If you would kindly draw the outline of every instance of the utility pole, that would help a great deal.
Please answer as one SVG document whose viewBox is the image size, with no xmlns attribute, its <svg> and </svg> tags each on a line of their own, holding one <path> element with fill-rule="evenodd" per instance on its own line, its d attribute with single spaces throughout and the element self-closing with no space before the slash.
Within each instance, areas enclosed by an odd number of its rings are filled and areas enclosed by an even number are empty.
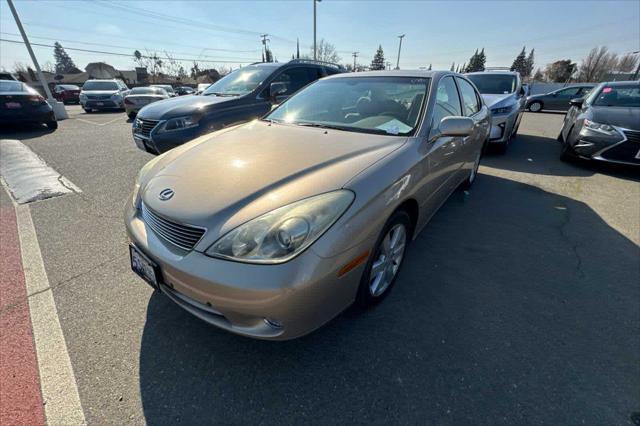
<svg viewBox="0 0 640 426">
<path fill-rule="evenodd" d="M 354 59 L 353 68 L 353 72 L 356 72 L 356 59 L 359 53 L 360 52 L 353 52 L 352 55 Z"/>
<path fill-rule="evenodd" d="M 312 0 L 313 2 L 313 44 L 314 60 L 317 60 L 317 53 L 316 34 L 317 21 L 316 16 L 316 3 L 321 1 L 323 0 Z"/>
<path fill-rule="evenodd" d="M 22 25 L 12 0 L 7 0 L 9 6 L 27 49 L 33 63 L 36 69 L 40 83 L 43 87 L 47 98 L 47 102 L 52 106 L 56 119 L 60 120 L 68 118 L 68 116 L 63 103 L 57 101 L 53 98 L 47 82 L 44 76 L 37 60 L 31 46 L 25 31 Z"/>
<path fill-rule="evenodd" d="M 405 34 L 403 34 L 398 36 L 399 40 L 399 47 L 398 52 L 396 69 L 398 70 L 400 69 L 399 66 L 400 55 L 401 51 L 402 41 L 405 36 Z"/>
<path fill-rule="evenodd" d="M 268 34 L 263 34 L 259 36 L 262 38 L 263 50 L 265 59 L 268 63 L 267 48 L 267 42 L 271 40 L 267 38 L 268 36 Z"/>
</svg>

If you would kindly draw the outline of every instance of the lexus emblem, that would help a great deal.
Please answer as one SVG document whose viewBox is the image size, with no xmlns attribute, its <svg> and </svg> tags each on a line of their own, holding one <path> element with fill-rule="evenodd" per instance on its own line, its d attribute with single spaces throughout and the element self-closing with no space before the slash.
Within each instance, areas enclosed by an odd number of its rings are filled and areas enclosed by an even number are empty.
<svg viewBox="0 0 640 426">
<path fill-rule="evenodd" d="M 172 189 L 168 188 L 164 189 L 159 193 L 159 199 L 162 201 L 166 201 L 173 197 L 174 193 L 174 192 Z"/>
</svg>

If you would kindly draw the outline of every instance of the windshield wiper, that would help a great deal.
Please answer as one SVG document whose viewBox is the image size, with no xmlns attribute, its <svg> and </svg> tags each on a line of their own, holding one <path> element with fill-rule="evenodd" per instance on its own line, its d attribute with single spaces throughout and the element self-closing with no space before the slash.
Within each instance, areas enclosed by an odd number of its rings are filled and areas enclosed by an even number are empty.
<svg viewBox="0 0 640 426">
<path fill-rule="evenodd" d="M 362 133 L 366 133 L 386 135 L 394 135 L 384 130 L 373 128 L 362 128 L 351 126 L 340 126 L 320 123 L 308 122 L 294 122 L 290 124 L 308 127 L 312 127 L 330 129 Z M 398 136 L 397 134 L 393 136 Z"/>
</svg>

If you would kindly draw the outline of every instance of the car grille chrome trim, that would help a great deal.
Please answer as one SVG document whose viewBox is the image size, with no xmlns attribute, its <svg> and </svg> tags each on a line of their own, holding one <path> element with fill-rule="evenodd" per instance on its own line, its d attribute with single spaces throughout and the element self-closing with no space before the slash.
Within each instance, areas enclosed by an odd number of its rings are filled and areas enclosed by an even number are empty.
<svg viewBox="0 0 640 426">
<path fill-rule="evenodd" d="M 606 147 L 593 154 L 592 158 L 597 160 L 621 164 L 636 165 L 640 165 L 640 160 L 635 157 L 640 149 L 640 131 L 639 131 L 613 126 L 623 138 L 622 140 Z"/>
<path fill-rule="evenodd" d="M 136 133 L 149 137 L 154 128 L 160 123 L 160 120 L 152 120 L 136 118 L 137 125 L 134 130 L 134 133 Z"/>
<path fill-rule="evenodd" d="M 181 224 L 163 217 L 154 212 L 141 202 L 141 215 L 144 222 L 159 236 L 176 246 L 185 250 L 192 250 L 201 239 L 205 233 L 207 229 L 190 225 Z"/>
</svg>

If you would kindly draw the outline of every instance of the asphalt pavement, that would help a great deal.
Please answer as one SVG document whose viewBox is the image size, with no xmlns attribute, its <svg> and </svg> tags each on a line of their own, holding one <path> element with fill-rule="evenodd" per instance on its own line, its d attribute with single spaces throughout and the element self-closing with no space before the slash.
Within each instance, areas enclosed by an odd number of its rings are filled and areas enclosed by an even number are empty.
<svg viewBox="0 0 640 426">
<path fill-rule="evenodd" d="M 139 168 L 152 157 L 136 148 L 131 138 L 130 123 L 124 113 L 86 113 L 72 105 L 69 120 L 61 121 L 59 129 L 3 130 L 0 139 L 19 139 L 83 192 L 31 203 L 31 214 L 71 360 L 85 417 L 89 424 L 201 424 L 343 424 L 347 423 L 390 424 L 630 424 L 640 410 L 640 185 L 637 171 L 618 167 L 560 162 L 557 138 L 563 114 L 526 114 L 514 143 L 505 155 L 487 154 L 472 191 L 455 193 L 411 246 L 395 288 L 385 302 L 366 312 L 351 308 L 312 335 L 288 342 L 264 342 L 236 336 L 212 327 L 184 312 L 162 295 L 156 294 L 131 272 L 122 212 Z"/>
</svg>

